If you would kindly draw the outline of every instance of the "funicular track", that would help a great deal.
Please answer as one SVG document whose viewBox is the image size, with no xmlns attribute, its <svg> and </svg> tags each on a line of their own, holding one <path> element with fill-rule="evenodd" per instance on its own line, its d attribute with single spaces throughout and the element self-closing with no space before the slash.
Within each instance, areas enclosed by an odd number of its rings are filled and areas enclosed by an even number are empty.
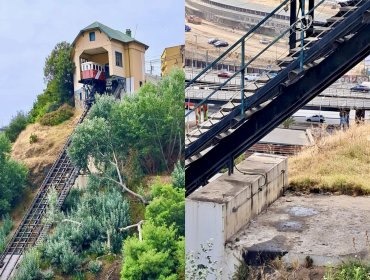
<svg viewBox="0 0 370 280">
<path fill-rule="evenodd" d="M 67 149 L 71 142 L 71 137 L 69 137 L 48 173 L 41 186 L 32 203 L 8 244 L 4 252 L 0 257 L 0 280 L 4 280 L 9 279 L 21 259 L 22 255 L 25 251 L 41 242 L 46 235 L 51 225 L 44 224 L 42 220 L 47 207 L 49 191 L 54 188 L 58 194 L 58 206 L 61 207 L 64 201 L 75 181 L 79 173 L 79 169 L 73 165 L 67 153 Z M 77 125 L 82 123 L 90 108 L 86 108 L 78 121 Z"/>
</svg>

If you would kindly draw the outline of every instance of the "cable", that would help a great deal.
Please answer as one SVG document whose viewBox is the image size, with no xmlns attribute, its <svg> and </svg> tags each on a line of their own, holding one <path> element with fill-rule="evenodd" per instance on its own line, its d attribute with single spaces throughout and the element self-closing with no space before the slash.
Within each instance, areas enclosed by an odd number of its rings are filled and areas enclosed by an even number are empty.
<svg viewBox="0 0 370 280">
<path fill-rule="evenodd" d="M 261 192 L 262 187 L 266 186 L 268 184 L 267 179 L 267 173 L 255 172 L 248 172 L 242 171 L 239 169 L 237 167 L 234 162 L 234 168 L 239 172 L 244 175 L 260 175 L 264 177 L 265 181 L 263 185 L 258 187 Z"/>
</svg>

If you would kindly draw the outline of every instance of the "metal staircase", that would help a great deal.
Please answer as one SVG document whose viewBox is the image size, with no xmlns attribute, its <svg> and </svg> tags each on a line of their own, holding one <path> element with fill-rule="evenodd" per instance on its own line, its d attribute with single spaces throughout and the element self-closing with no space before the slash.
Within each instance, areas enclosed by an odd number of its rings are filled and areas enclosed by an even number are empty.
<svg viewBox="0 0 370 280">
<path fill-rule="evenodd" d="M 0 257 L 0 279 L 3 280 L 9 279 L 20 260 L 24 251 L 40 243 L 44 238 L 48 232 L 50 225 L 44 224 L 42 220 L 45 213 L 48 202 L 48 193 L 54 188 L 58 194 L 58 205 L 60 208 L 79 174 L 79 169 L 73 165 L 67 154 L 67 150 L 71 142 L 71 138 L 69 138 L 48 173 L 41 186 L 32 203 L 8 244 L 4 252 Z M 81 124 L 88 112 L 89 108 L 88 106 L 79 119 L 77 124 Z"/>
<path fill-rule="evenodd" d="M 186 195 L 190 194 L 200 186 L 205 185 L 212 176 L 225 166 L 229 169 L 229 173 L 233 173 L 234 159 L 258 141 L 287 118 L 302 107 L 363 59 L 370 53 L 370 1 L 361 0 L 344 2 L 336 13 L 324 22 L 315 22 L 315 16 L 321 5 L 326 1 L 317 1 L 309 0 L 308 10 L 306 14 L 305 1 L 285 0 L 278 7 L 194 78 L 186 84 L 186 90 L 196 90 L 200 87 L 202 80 L 214 66 L 238 48 L 241 53 L 241 61 L 239 70 L 214 89 L 205 99 L 195 106 L 194 111 L 201 106 L 216 93 L 232 85 L 234 92 L 236 83 L 238 93 L 231 98 L 227 104 L 223 105 L 219 111 L 186 135 L 185 143 L 186 175 Z M 290 5 L 291 24 L 289 29 L 285 30 L 267 46 L 262 49 L 257 55 L 245 62 L 246 42 L 255 35 L 255 31 L 288 5 Z M 277 59 L 274 64 L 268 65 L 260 78 L 254 81 L 245 81 L 246 68 L 251 65 L 270 49 L 284 36 L 289 36 L 289 48 L 284 56 Z M 239 77 L 238 83 L 231 82 Z M 276 76 L 271 73 L 277 72 Z"/>
</svg>

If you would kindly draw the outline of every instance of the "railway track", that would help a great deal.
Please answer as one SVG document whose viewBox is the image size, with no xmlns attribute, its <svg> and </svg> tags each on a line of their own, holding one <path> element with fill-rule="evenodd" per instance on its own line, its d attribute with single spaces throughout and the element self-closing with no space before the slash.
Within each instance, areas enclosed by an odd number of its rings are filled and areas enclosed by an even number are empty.
<svg viewBox="0 0 370 280">
<path fill-rule="evenodd" d="M 40 243 L 46 235 L 50 227 L 48 224 L 44 224 L 42 220 L 47 207 L 49 191 L 54 188 L 58 194 L 58 206 L 61 207 L 64 201 L 75 181 L 79 173 L 79 169 L 73 165 L 67 153 L 67 149 L 72 141 L 70 136 L 59 154 L 57 159 L 49 171 L 33 201 L 11 239 L 8 243 L 4 252 L 0 257 L 0 280 L 8 280 L 15 270 L 22 257 L 22 255 L 27 249 Z M 81 124 L 87 114 L 89 109 L 86 109 L 81 116 L 77 124 Z"/>
</svg>

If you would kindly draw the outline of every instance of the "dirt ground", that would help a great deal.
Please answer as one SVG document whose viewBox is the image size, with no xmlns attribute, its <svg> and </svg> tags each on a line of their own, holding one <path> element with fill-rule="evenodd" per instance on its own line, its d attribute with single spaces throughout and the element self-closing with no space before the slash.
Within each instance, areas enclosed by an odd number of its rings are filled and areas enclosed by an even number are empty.
<svg viewBox="0 0 370 280">
<path fill-rule="evenodd" d="M 49 167 L 53 164 L 67 139 L 72 132 L 82 112 L 78 110 L 71 119 L 57 126 L 44 126 L 38 123 L 28 125 L 28 126 L 19 136 L 13 145 L 11 155 L 12 158 L 25 164 L 30 169 L 30 182 L 32 187 L 35 188 L 39 187 L 47 173 Z M 32 144 L 30 142 L 30 137 L 32 134 L 36 135 L 38 140 Z"/>
</svg>

